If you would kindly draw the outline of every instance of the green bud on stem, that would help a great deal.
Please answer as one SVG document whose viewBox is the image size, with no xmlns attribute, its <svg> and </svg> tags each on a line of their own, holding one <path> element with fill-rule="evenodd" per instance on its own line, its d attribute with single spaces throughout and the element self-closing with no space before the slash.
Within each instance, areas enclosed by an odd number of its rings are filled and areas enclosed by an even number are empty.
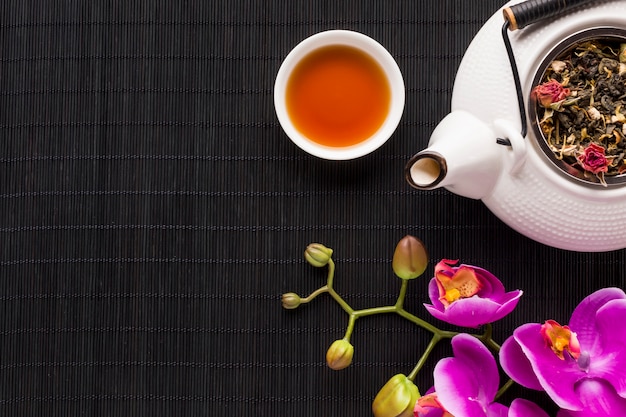
<svg viewBox="0 0 626 417">
<path fill-rule="evenodd" d="M 315 267 L 322 267 L 328 264 L 332 256 L 333 250 L 319 243 L 313 243 L 308 245 L 304 253 L 304 256 L 307 261 L 308 262 Z"/>
<path fill-rule="evenodd" d="M 372 405 L 372 410 L 375 417 L 413 417 L 413 411 L 416 403 L 420 395 L 419 391 L 416 385 L 403 374 L 397 374 L 390 379 L 381 389 L 375 398 Z"/>
<path fill-rule="evenodd" d="M 351 363 L 353 356 L 354 348 L 347 340 L 343 339 L 339 339 L 332 343 L 328 350 L 326 354 L 326 360 L 329 367 L 334 370 L 340 370 L 348 367 Z"/>
<path fill-rule="evenodd" d="M 301 303 L 301 299 L 299 295 L 295 293 L 291 292 L 290 293 L 286 293 L 282 295 L 281 299 L 283 308 L 288 309 L 294 309 L 298 307 Z"/>
<path fill-rule="evenodd" d="M 393 256 L 392 265 L 395 274 L 400 278 L 404 280 L 414 279 L 422 275 L 426 268 L 428 263 L 428 254 L 423 243 L 418 239 L 412 236 L 408 235 L 398 242 Z"/>
</svg>

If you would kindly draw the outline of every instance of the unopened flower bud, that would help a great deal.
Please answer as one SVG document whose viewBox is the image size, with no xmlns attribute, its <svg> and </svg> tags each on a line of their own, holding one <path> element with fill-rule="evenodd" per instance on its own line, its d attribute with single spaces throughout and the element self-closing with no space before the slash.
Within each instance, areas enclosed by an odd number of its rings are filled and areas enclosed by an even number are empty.
<svg viewBox="0 0 626 417">
<path fill-rule="evenodd" d="M 326 360 L 329 367 L 334 370 L 340 370 L 348 367 L 351 363 L 353 356 L 354 348 L 347 340 L 343 339 L 339 339 L 332 343 L 328 350 L 326 354 Z"/>
<path fill-rule="evenodd" d="M 308 245 L 304 253 L 305 259 L 312 265 L 316 267 L 322 267 L 328 264 L 331 258 L 333 251 L 332 249 L 326 247 L 322 244 L 318 243 L 313 243 Z"/>
<path fill-rule="evenodd" d="M 286 293 L 282 295 L 281 299 L 283 308 L 288 309 L 294 309 L 298 307 L 301 303 L 301 300 L 299 295 L 295 293 L 291 292 L 290 293 Z"/>
<path fill-rule="evenodd" d="M 407 234 L 397 245 L 393 256 L 392 267 L 395 274 L 402 279 L 406 280 L 415 278 L 421 275 L 426 269 L 428 262 L 428 255 L 424 245 L 420 240 Z"/>
<path fill-rule="evenodd" d="M 415 405 L 420 395 L 419 391 L 416 385 L 403 374 L 398 374 L 394 376 L 384 385 L 375 398 L 372 405 L 372 410 L 375 417 L 413 417 L 413 413 Z"/>
</svg>

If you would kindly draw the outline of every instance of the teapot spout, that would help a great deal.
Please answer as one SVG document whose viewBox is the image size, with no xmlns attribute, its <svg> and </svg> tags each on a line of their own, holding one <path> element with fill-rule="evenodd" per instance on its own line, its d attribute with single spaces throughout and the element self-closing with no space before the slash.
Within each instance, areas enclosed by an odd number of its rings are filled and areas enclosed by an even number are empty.
<svg viewBox="0 0 626 417">
<path fill-rule="evenodd" d="M 496 183 L 500 173 L 501 165 L 498 160 L 484 161 L 480 163 L 477 159 L 475 164 L 457 164 L 453 161 L 450 165 L 448 159 L 438 152 L 429 148 L 417 154 L 409 160 L 405 168 L 405 177 L 409 184 L 418 190 L 431 190 L 443 187 L 456 194 L 475 199 L 481 199 L 489 195 Z"/>
<path fill-rule="evenodd" d="M 406 180 L 415 188 L 423 190 L 431 190 L 440 187 L 442 182 L 447 175 L 447 163 L 443 156 L 436 152 L 425 150 L 415 155 L 406 165 L 405 174 Z"/>
<path fill-rule="evenodd" d="M 458 195 L 475 199 L 481 199 L 489 195 L 496 183 L 500 173 L 501 165 L 498 160 L 484 161 L 480 164 L 470 165 L 453 164 L 450 172 L 447 159 L 438 152 L 429 148 L 415 155 L 407 164 L 405 170 L 405 176 L 410 185 L 417 189 L 424 190 L 431 190 L 442 187 Z M 489 167 L 486 171 L 485 167 Z"/>
<path fill-rule="evenodd" d="M 490 195 L 505 168 L 509 168 L 507 173 L 514 174 L 524 160 L 525 152 L 525 143 L 519 132 L 504 120 L 495 120 L 493 128 L 466 111 L 457 110 L 445 117 L 432 133 L 428 148 L 418 153 L 409 160 L 405 168 L 405 176 L 410 185 L 421 190 L 430 190 L 443 187 L 459 195 L 475 199 L 481 199 Z M 511 144 L 504 147 L 498 139 L 503 137 L 509 140 L 504 143 Z"/>
</svg>

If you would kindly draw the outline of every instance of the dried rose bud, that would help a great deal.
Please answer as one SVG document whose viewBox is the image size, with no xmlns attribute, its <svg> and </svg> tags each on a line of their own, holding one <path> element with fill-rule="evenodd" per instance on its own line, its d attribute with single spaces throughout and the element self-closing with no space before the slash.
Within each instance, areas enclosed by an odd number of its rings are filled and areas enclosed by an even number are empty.
<svg viewBox="0 0 626 417">
<path fill-rule="evenodd" d="M 298 307 L 301 303 L 301 298 L 296 294 L 292 292 L 288 293 L 286 293 L 282 295 L 281 299 L 283 308 L 288 309 L 294 309 Z"/>
<path fill-rule="evenodd" d="M 586 171 L 596 174 L 608 171 L 608 166 L 612 160 L 612 159 L 606 157 L 604 147 L 598 145 L 594 143 L 591 143 L 578 154 L 577 158 L 579 162 Z"/>
<path fill-rule="evenodd" d="M 372 410 L 375 417 L 412 417 L 415 405 L 420 395 L 419 391 L 416 385 L 403 374 L 397 374 L 390 379 L 381 389 L 376 396 L 372 405 Z"/>
<path fill-rule="evenodd" d="M 404 280 L 413 279 L 421 275 L 426 269 L 428 262 L 428 255 L 424 245 L 420 240 L 412 236 L 408 235 L 398 242 L 393 256 L 392 267 L 397 276 Z"/>
<path fill-rule="evenodd" d="M 322 267 L 328 264 L 332 256 L 333 250 L 319 243 L 313 243 L 308 245 L 305 251 L 304 256 L 307 261 L 312 265 L 316 267 Z"/>
<path fill-rule="evenodd" d="M 570 94 L 570 89 L 565 87 L 555 79 L 549 79 L 551 80 L 537 86 L 532 90 L 532 94 L 541 105 L 546 108 L 549 108 L 553 105 L 567 98 Z"/>
<path fill-rule="evenodd" d="M 340 370 L 348 367 L 351 363 L 353 356 L 354 348 L 347 340 L 343 339 L 339 339 L 332 343 L 328 350 L 326 354 L 326 358 L 327 364 L 331 369 L 336 370 Z"/>
</svg>

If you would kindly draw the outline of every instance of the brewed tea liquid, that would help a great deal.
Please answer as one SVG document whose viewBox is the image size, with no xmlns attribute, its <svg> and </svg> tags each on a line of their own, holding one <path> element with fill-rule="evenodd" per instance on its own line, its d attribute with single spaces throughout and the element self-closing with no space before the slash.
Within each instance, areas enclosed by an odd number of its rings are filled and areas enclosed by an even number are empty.
<svg viewBox="0 0 626 417">
<path fill-rule="evenodd" d="M 346 147 L 366 140 L 380 128 L 389 110 L 391 96 L 389 83 L 380 65 L 368 55 L 355 48 L 347 46 L 327 46 L 314 51 L 299 63 L 287 83 L 286 94 L 287 111 L 297 129 L 311 140 L 326 146 L 337 147 Z"/>
</svg>

